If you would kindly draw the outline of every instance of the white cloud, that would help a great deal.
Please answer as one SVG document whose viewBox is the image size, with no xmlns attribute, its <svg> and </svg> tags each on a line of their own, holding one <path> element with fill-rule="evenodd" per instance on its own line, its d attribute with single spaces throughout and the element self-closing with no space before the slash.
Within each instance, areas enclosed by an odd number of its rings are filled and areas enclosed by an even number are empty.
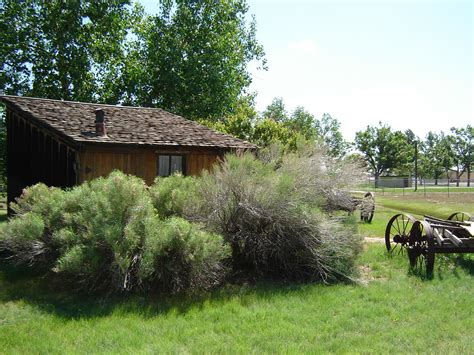
<svg viewBox="0 0 474 355">
<path fill-rule="evenodd" d="M 289 49 L 294 51 L 299 54 L 314 56 L 318 53 L 318 49 L 314 41 L 312 40 L 307 39 L 303 39 L 303 40 L 294 41 L 289 43 L 288 46 Z"/>
</svg>

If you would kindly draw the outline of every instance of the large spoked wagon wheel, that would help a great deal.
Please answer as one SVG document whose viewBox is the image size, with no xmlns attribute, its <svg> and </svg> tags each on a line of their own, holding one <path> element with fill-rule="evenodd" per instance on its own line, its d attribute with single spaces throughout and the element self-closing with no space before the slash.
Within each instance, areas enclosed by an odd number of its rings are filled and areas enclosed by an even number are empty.
<svg viewBox="0 0 474 355">
<path fill-rule="evenodd" d="M 361 209 L 360 214 L 361 220 L 370 224 L 374 216 L 375 210 L 375 197 L 373 193 L 371 192 L 367 192 L 362 199 L 360 209 Z"/>
<path fill-rule="evenodd" d="M 426 275 L 429 276 L 433 273 L 435 257 L 434 248 L 434 237 L 432 228 L 427 221 L 416 221 L 413 225 L 410 232 L 409 238 L 408 255 L 411 268 L 420 271 L 426 270 Z"/>
<path fill-rule="evenodd" d="M 392 217 L 389 221 L 386 228 L 385 235 L 385 241 L 386 247 L 388 252 L 392 254 L 396 252 L 401 252 L 408 247 L 409 235 L 411 229 L 416 220 L 414 217 L 408 214 L 397 214 Z"/>
<path fill-rule="evenodd" d="M 464 222 L 467 221 L 474 221 L 473 216 L 470 214 L 466 212 L 458 212 L 454 213 L 448 217 L 448 220 Z"/>
</svg>

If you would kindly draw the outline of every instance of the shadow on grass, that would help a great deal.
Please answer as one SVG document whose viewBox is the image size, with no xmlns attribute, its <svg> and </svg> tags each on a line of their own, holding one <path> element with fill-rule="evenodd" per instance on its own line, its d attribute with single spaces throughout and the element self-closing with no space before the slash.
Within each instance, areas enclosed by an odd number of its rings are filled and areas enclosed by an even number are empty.
<svg viewBox="0 0 474 355">
<path fill-rule="evenodd" d="M 474 258 L 469 254 L 445 254 L 443 255 L 438 255 L 435 259 L 435 263 L 434 272 L 431 274 L 427 274 L 425 265 L 419 264 L 413 268 L 409 267 L 408 275 L 417 277 L 424 281 L 429 281 L 435 278 L 441 280 L 445 279 L 445 274 L 453 275 L 458 278 L 461 278 L 460 270 L 469 275 L 474 276 Z"/>
<path fill-rule="evenodd" d="M 474 275 L 474 258 L 472 257 L 466 257 L 468 256 L 461 254 L 459 254 L 455 256 L 456 263 L 471 275 Z"/>
<path fill-rule="evenodd" d="M 181 314 L 187 313 L 191 309 L 202 309 L 205 305 L 214 304 L 218 305 L 235 298 L 241 304 L 251 304 L 256 300 L 267 299 L 303 292 L 310 286 L 306 284 L 298 284 L 286 285 L 281 283 L 261 282 L 254 285 L 227 285 L 219 289 L 202 293 L 198 296 L 153 294 L 143 295 L 96 295 L 76 293 L 55 287 L 50 278 L 36 272 L 26 269 L 15 268 L 2 264 L 0 259 L 0 302 L 5 302 L 21 300 L 42 310 L 67 320 L 83 318 L 94 318 L 103 317 L 116 312 L 138 314 L 146 319 L 171 312 Z"/>
<path fill-rule="evenodd" d="M 8 220 L 8 216 L 6 212 L 6 210 L 1 210 L 0 213 L 0 223 L 5 222 Z"/>
</svg>

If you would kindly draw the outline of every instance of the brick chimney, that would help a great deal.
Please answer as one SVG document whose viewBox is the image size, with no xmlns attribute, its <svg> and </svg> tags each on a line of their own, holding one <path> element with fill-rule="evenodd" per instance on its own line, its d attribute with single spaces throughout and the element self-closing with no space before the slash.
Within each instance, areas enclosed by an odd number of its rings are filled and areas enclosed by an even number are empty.
<svg viewBox="0 0 474 355">
<path fill-rule="evenodd" d="M 95 112 L 96 117 L 95 120 L 95 124 L 96 136 L 102 137 L 106 137 L 107 135 L 106 125 L 105 120 L 105 114 L 103 110 L 101 109 L 96 109 Z"/>
</svg>

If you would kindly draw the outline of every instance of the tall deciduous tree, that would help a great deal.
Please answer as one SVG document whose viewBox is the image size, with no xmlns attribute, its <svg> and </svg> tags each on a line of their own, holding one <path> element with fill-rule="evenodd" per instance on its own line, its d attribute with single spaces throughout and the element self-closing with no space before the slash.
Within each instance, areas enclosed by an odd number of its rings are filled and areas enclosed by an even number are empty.
<svg viewBox="0 0 474 355">
<path fill-rule="evenodd" d="M 131 0 L 93 1 L 63 1 L 57 0 L 45 1 L 35 0 L 27 1 L 5 0 L 0 3 L 0 31 L 2 35 L 2 42 L 0 46 L 0 91 L 4 93 L 26 95 L 59 99 L 115 103 L 120 100 L 120 90 L 118 78 L 125 59 L 125 43 L 133 25 L 143 13 L 139 6 L 131 6 Z"/>
<path fill-rule="evenodd" d="M 284 123 L 286 127 L 293 131 L 297 132 L 303 136 L 306 140 L 310 141 L 314 141 L 317 137 L 316 123 L 314 115 L 307 111 L 302 106 L 298 106 L 291 114 L 291 115 Z"/>
<path fill-rule="evenodd" d="M 256 40 L 256 20 L 247 21 L 248 7 L 245 0 L 162 0 L 158 6 L 158 13 L 147 21 L 138 35 L 136 48 L 138 52 L 130 55 L 140 69 L 131 73 L 132 78 L 128 82 L 133 91 L 128 95 L 132 102 L 148 106 L 158 106 L 189 118 L 219 120 L 232 113 L 232 109 L 241 96 L 245 94 L 251 82 L 251 78 L 248 68 L 249 62 L 256 60 L 261 66 L 265 66 L 263 47 Z M 135 84 L 134 75 L 142 81 Z"/>
<path fill-rule="evenodd" d="M 242 97 L 237 103 L 230 114 L 223 120 L 216 121 L 203 119 L 199 120 L 200 123 L 221 132 L 226 133 L 238 138 L 250 141 L 254 138 L 254 125 L 257 120 L 257 113 L 254 107 L 252 97 Z"/>
<path fill-rule="evenodd" d="M 356 132 L 355 143 L 357 149 L 362 153 L 377 181 L 382 174 L 391 172 L 402 167 L 406 164 L 411 161 L 412 157 L 410 153 L 411 148 L 406 136 L 402 131 L 392 131 L 390 127 L 380 123 L 378 127 L 368 126 L 365 131 Z"/>
</svg>

